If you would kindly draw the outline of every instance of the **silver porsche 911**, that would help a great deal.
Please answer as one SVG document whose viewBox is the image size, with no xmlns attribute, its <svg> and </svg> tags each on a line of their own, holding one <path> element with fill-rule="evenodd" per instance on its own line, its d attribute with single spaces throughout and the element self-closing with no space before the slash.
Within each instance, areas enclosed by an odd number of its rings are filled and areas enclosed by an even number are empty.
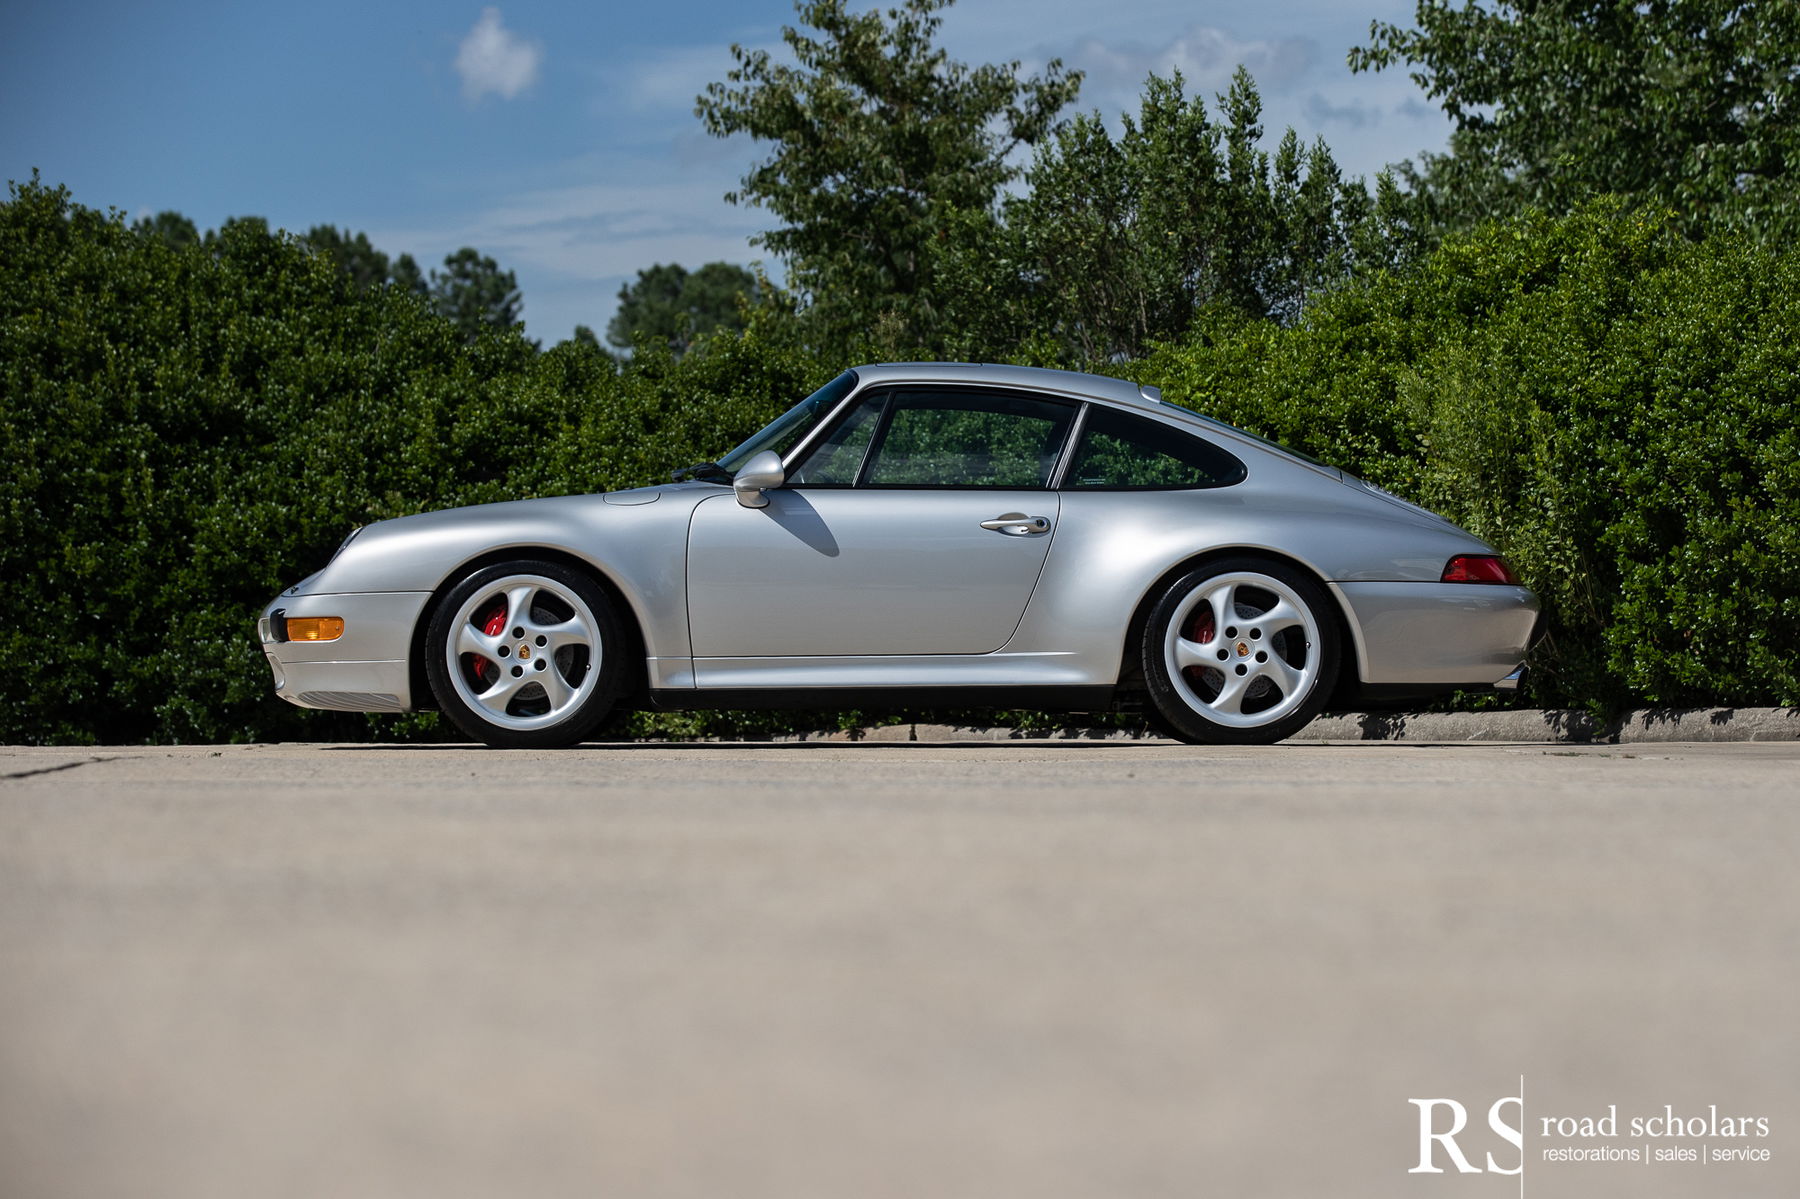
<svg viewBox="0 0 1800 1199">
<path fill-rule="evenodd" d="M 577 742 L 620 703 L 661 708 L 1002 706 L 1089 712 L 1141 706 L 1163 731 L 1197 742 L 1270 743 L 1292 735 L 1327 706 L 1516 684 L 1538 606 L 1493 548 L 1439 517 L 1337 470 L 1161 400 L 1157 389 L 1092 375 L 1000 366 L 901 363 L 848 370 L 720 459 L 677 472 L 677 482 L 632 490 L 491 504 L 382 521 L 354 532 L 324 569 L 280 594 L 258 625 L 279 697 L 305 707 L 382 712 L 438 707 L 466 734 L 497 747 L 547 747 Z"/>
</svg>

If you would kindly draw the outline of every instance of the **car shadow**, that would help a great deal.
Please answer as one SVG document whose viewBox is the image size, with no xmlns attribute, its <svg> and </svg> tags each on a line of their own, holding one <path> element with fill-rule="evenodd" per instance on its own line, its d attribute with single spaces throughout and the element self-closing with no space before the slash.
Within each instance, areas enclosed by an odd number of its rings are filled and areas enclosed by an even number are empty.
<svg viewBox="0 0 1800 1199">
<path fill-rule="evenodd" d="M 641 752 L 697 754 L 751 750 L 821 750 L 976 751 L 1006 748 L 1041 750 L 1097 750 L 1120 752 L 1157 748 L 1166 749 L 1301 751 L 1392 748 L 1403 749 L 1515 750 L 1526 747 L 1549 750 L 1605 748 L 1579 744 L 1541 742 L 1387 741 L 1289 741 L 1263 746 L 1190 745 L 1170 739 L 1146 738 L 1113 740 L 1073 738 L 952 740 L 821 739 L 798 741 L 594 741 L 554 750 L 533 750 L 527 752 Z M 491 748 L 475 742 L 449 742 L 441 743 L 407 743 L 329 744 L 316 747 L 329 752 L 453 752 Z M 497 749 L 493 752 L 520 752 Z"/>
<path fill-rule="evenodd" d="M 841 551 L 835 537 L 816 509 L 799 491 L 777 491 L 770 495 L 771 503 L 767 511 L 778 526 L 819 554 L 833 558 L 838 557 Z"/>
<path fill-rule="evenodd" d="M 852 741 L 820 739 L 803 741 L 585 742 L 559 749 L 528 751 L 561 753 L 582 751 L 699 753 L 753 749 L 772 750 L 876 749 L 893 750 L 979 750 L 1006 747 L 1041 749 L 1106 749 L 1121 750 L 1145 747 L 1178 747 L 1181 743 L 1170 740 L 1145 739 L 1124 741 L 1066 739 L 1046 740 L 1014 739 L 1001 740 L 907 741 L 869 739 Z M 330 752 L 437 752 L 495 748 L 472 742 L 445 743 L 328 744 L 316 747 Z M 498 749 L 494 752 L 519 752 Z"/>
</svg>

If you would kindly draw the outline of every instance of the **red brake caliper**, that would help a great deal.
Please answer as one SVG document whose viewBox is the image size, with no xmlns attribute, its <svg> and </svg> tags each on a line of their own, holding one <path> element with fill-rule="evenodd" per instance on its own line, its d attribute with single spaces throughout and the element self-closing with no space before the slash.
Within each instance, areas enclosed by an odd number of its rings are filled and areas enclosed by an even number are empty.
<svg viewBox="0 0 1800 1199">
<path fill-rule="evenodd" d="M 490 611 L 483 623 L 483 632 L 490 637 L 499 635 L 505 627 L 506 609 L 503 602 Z M 494 665 L 484 658 L 476 656 L 473 665 L 473 671 L 478 681 L 485 683 L 489 671 Z"/>
<path fill-rule="evenodd" d="M 1215 618 L 1210 604 L 1202 602 L 1196 609 L 1192 615 L 1186 639 L 1202 645 L 1212 640 L 1216 632 Z M 1190 666 L 1183 673 L 1195 680 L 1204 672 L 1204 667 Z"/>
</svg>

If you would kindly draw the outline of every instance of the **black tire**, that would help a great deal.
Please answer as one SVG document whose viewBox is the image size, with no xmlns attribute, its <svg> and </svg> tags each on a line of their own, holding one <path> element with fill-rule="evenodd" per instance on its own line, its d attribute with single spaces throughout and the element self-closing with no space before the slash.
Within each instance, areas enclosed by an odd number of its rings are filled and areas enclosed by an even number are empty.
<svg viewBox="0 0 1800 1199">
<path fill-rule="evenodd" d="M 427 677 L 441 710 L 464 734 L 497 748 L 553 748 L 577 743 L 605 718 L 618 696 L 626 667 L 621 655 L 625 641 L 612 602 L 591 576 L 557 563 L 521 559 L 488 567 L 466 576 L 443 597 L 428 627 L 425 643 Z"/>
<path fill-rule="evenodd" d="M 1178 579 L 1159 596 L 1147 620 L 1140 650 L 1146 689 L 1162 725 L 1186 741 L 1205 744 L 1271 744 L 1297 733 L 1321 711 L 1335 687 L 1340 665 L 1340 637 L 1328 596 L 1317 581 L 1297 568 L 1267 559 L 1240 557 L 1214 561 Z"/>
</svg>

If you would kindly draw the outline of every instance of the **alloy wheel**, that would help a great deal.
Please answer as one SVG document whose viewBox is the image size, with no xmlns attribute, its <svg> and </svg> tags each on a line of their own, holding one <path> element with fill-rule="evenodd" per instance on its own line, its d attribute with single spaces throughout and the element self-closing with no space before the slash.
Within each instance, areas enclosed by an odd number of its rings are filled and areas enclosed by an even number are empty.
<svg viewBox="0 0 1800 1199">
<path fill-rule="evenodd" d="M 548 728 L 568 718 L 581 708 L 601 679 L 602 647 L 598 620 L 587 602 L 568 585 L 543 575 L 519 574 L 498 578 L 469 594 L 452 616 L 443 646 L 448 680 L 458 696 L 476 717 L 498 728 L 521 732 Z"/>
</svg>

